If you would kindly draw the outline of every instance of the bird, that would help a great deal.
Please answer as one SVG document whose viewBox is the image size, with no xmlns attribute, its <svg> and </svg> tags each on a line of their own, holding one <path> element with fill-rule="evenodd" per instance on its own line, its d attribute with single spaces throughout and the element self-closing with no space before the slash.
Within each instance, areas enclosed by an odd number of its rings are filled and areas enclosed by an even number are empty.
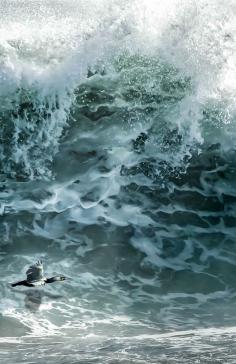
<svg viewBox="0 0 236 364">
<path fill-rule="evenodd" d="M 54 276 L 50 278 L 46 278 L 44 275 L 43 264 L 41 260 L 39 260 L 34 264 L 29 267 L 26 272 L 27 277 L 26 280 L 16 282 L 11 284 L 12 287 L 18 286 L 22 286 L 33 287 L 45 285 L 47 283 L 52 283 L 58 281 L 63 281 L 67 279 L 64 275 L 58 276 Z"/>
</svg>

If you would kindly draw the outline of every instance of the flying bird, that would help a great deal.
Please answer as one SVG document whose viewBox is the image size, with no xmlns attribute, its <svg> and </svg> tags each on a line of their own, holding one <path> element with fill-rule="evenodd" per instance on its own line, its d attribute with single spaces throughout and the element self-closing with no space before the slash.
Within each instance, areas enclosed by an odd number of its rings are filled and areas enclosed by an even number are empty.
<svg viewBox="0 0 236 364">
<path fill-rule="evenodd" d="M 50 278 L 45 278 L 44 273 L 42 261 L 39 260 L 36 264 L 31 265 L 26 272 L 27 277 L 26 280 L 21 281 L 11 284 L 12 288 L 13 287 L 21 285 L 29 287 L 34 287 L 44 285 L 47 283 L 52 283 L 58 281 L 63 281 L 68 278 L 64 276 L 54 276 Z"/>
</svg>

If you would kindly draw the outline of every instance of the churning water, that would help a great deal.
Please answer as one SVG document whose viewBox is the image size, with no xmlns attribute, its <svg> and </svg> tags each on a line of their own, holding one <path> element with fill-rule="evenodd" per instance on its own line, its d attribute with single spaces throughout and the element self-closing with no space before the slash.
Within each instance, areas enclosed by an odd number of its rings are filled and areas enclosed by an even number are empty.
<svg viewBox="0 0 236 364">
<path fill-rule="evenodd" d="M 235 1 L 195 0 L 0 0 L 0 234 L 0 361 L 4 364 L 23 363 L 27 364 L 52 363 L 69 364 L 114 363 L 236 363 L 236 163 L 236 6 Z M 11 288 L 10 283 L 24 278 L 27 266 L 42 258 L 48 276 L 60 273 L 73 279 L 37 289 Z"/>
</svg>

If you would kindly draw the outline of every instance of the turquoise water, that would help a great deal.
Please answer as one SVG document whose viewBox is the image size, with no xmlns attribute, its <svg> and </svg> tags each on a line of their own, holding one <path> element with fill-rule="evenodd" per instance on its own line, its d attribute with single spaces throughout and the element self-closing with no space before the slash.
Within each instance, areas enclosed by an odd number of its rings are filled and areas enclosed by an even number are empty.
<svg viewBox="0 0 236 364">
<path fill-rule="evenodd" d="M 1 232 L 0 255 L 0 359 L 4 364 L 23 363 L 64 363 L 234 363 L 236 356 L 233 344 L 235 337 L 236 264 L 235 225 L 236 218 L 235 115 L 235 45 L 234 2 L 223 5 L 216 0 L 200 2 L 169 0 L 162 4 L 151 1 L 62 1 L 1 1 L 0 6 L 1 21 L 0 30 L 0 142 L 1 153 L 0 194 Z M 72 280 L 36 289 L 11 288 L 10 283 L 24 278 L 27 267 L 39 259 L 43 260 L 46 275 L 64 274 Z"/>
</svg>

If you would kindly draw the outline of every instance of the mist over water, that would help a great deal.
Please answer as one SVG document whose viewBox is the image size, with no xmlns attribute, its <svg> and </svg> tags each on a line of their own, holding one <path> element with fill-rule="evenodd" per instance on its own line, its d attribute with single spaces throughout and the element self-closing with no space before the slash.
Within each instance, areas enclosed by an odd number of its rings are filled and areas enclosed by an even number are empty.
<svg viewBox="0 0 236 364">
<path fill-rule="evenodd" d="M 63 0 L 51 1 L 0 0 L 0 47 L 0 227 L 0 361 L 5 364 L 28 363 L 55 363 L 234 363 L 236 356 L 234 345 L 235 338 L 236 264 L 235 226 L 236 218 L 236 157 L 235 152 L 236 46 L 235 5 L 234 1 L 189 1 L 100 0 Z M 11 287 L 10 283 L 24 279 L 27 267 L 42 258 L 47 278 L 60 273 L 73 279 L 39 288 Z"/>
</svg>

